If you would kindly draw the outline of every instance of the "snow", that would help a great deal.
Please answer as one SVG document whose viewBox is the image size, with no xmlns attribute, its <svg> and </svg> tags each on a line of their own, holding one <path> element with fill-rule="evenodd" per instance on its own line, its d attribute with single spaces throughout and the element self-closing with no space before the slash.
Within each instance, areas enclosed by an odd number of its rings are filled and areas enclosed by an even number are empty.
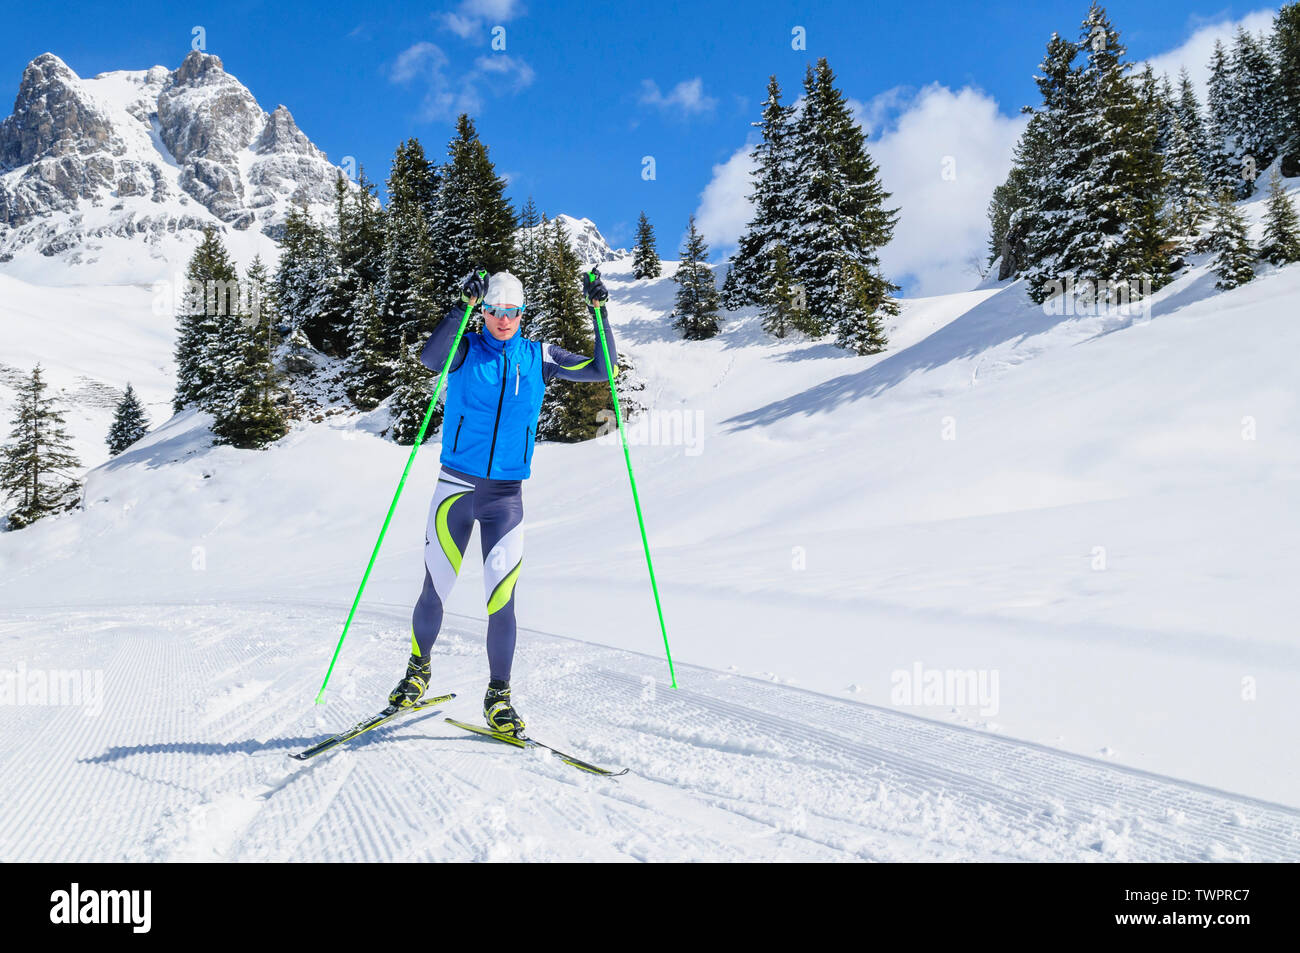
<svg viewBox="0 0 1300 953">
<path fill-rule="evenodd" d="M 93 717 L 73 706 L 4 704 L 0 859 L 121 860 L 1224 860 L 1300 860 L 1300 771 L 1293 757 L 1300 659 L 1291 591 L 1300 560 L 1300 416 L 1293 356 L 1300 348 L 1300 266 L 1264 269 L 1252 284 L 1221 294 L 1203 259 L 1136 315 L 1044 314 L 1015 283 L 904 303 L 886 354 L 857 358 L 822 342 L 769 339 L 751 311 L 728 316 L 717 339 L 683 343 L 669 327 L 675 262 L 658 281 L 634 282 L 624 261 L 603 265 L 619 347 L 634 358 L 655 428 L 632 422 L 632 455 L 680 688 L 671 688 L 621 451 L 612 439 L 538 447 L 525 495 L 528 558 L 517 589 L 521 634 L 513 684 L 520 709 L 541 741 L 632 773 L 614 782 L 455 731 L 438 712 L 410 717 L 304 767 L 284 757 L 376 711 L 403 670 L 439 445 L 420 450 L 322 707 L 312 703 L 409 450 L 379 440 L 365 415 L 325 417 L 260 453 L 213 446 L 202 415 L 172 417 L 129 451 L 88 475 L 84 510 L 0 536 L 0 670 L 103 672 L 103 710 Z M 129 375 L 158 424 L 169 376 L 171 319 L 148 317 L 146 288 L 43 288 L 2 276 L 3 363 L 24 370 L 39 356 L 62 387 L 82 373 L 121 387 Z M 476 721 L 485 674 L 482 569 L 468 557 L 434 658 L 434 690 L 459 692 L 444 714 Z M 952 694 L 968 674 L 985 696 Z M 93 803 L 47 792 L 97 790 Z"/>
</svg>

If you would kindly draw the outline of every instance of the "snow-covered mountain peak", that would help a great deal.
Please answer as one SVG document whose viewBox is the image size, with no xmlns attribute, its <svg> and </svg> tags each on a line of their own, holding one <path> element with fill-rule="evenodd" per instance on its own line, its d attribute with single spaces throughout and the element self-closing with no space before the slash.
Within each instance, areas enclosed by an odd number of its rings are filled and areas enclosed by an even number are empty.
<svg viewBox="0 0 1300 953">
<path fill-rule="evenodd" d="M 571 246 L 584 265 L 594 265 L 606 262 L 618 261 L 628 257 L 629 253 L 626 249 L 612 249 L 593 221 L 587 218 L 578 218 L 565 214 L 559 214 L 554 218 L 563 225 Z"/>
<path fill-rule="evenodd" d="M 32 276 L 53 270 L 64 281 L 93 282 L 100 276 L 74 273 L 100 260 L 111 239 L 144 240 L 152 245 L 141 270 L 116 274 L 117 281 L 149 281 L 178 266 L 206 226 L 278 236 L 291 203 L 302 203 L 321 216 L 329 208 L 338 171 L 306 136 L 283 105 L 269 115 L 217 56 L 192 50 L 178 68 L 107 72 L 84 80 L 54 53 L 44 53 L 26 66 L 12 115 L 0 122 L 0 262 L 15 261 L 16 273 Z"/>
</svg>

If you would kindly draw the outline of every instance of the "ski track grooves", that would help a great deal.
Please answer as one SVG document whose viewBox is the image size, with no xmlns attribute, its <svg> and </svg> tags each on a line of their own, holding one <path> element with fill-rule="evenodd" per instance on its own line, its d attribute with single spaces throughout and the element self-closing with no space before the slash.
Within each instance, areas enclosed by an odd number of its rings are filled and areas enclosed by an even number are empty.
<svg viewBox="0 0 1300 953">
<path fill-rule="evenodd" d="M 67 664 L 104 671 L 103 712 L 96 718 L 73 706 L 0 706 L 0 727 L 7 738 L 0 762 L 0 860 L 480 861 L 511 860 L 1300 860 L 1300 811 L 999 736 L 741 676 L 679 664 L 685 687 L 667 688 L 661 659 L 521 628 L 514 684 L 534 735 L 576 755 L 633 773 L 617 781 L 582 774 L 540 751 L 514 749 L 441 724 L 444 714 L 476 720 L 483 671 L 482 622 L 450 615 L 437 644 L 433 691 L 457 691 L 460 698 L 300 765 L 285 755 L 376 711 L 405 658 L 408 607 L 379 604 L 359 614 L 330 687 L 331 706 L 312 705 L 325 632 L 337 632 L 337 608 L 283 598 L 267 602 L 22 609 L 0 617 L 0 667 L 15 664 L 20 652 L 29 668 Z"/>
</svg>

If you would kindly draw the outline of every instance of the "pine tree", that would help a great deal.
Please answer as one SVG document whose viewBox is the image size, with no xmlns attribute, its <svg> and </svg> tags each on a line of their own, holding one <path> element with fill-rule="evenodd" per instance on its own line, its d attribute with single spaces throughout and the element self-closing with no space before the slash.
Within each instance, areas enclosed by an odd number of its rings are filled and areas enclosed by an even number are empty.
<svg viewBox="0 0 1300 953">
<path fill-rule="evenodd" d="M 592 333 L 590 312 L 582 297 L 580 279 L 582 264 L 573 250 L 563 224 L 557 220 L 549 223 L 547 243 L 542 251 L 540 279 L 538 285 L 537 311 L 530 326 L 529 337 L 580 354 L 595 354 L 599 344 Z M 586 440 L 596 435 L 602 410 L 612 410 L 608 386 L 605 382 L 564 383 L 546 388 L 538 424 L 539 439 L 567 442 Z"/>
<path fill-rule="evenodd" d="M 1237 85 L 1227 51 L 1220 40 L 1216 40 L 1210 66 L 1210 75 L 1207 82 L 1207 105 L 1210 166 L 1207 170 L 1207 183 L 1215 195 L 1228 188 L 1241 198 L 1245 196 L 1241 162 L 1242 154 L 1235 137 L 1236 116 L 1239 110 Z"/>
<path fill-rule="evenodd" d="M 1204 179 L 1201 162 L 1194 144 L 1186 131 L 1181 119 L 1175 116 L 1165 161 L 1169 174 L 1169 182 L 1167 192 L 1169 207 L 1169 219 L 1173 230 L 1187 242 L 1195 233 L 1209 206 L 1209 191 Z"/>
<path fill-rule="evenodd" d="M 483 265 L 491 274 L 511 269 L 515 258 L 516 215 L 505 195 L 505 181 L 497 175 L 486 146 L 480 139 L 473 122 L 465 113 L 457 119 L 456 134 L 448 145 L 448 159 L 443 168 L 437 215 L 433 225 L 433 256 L 438 265 L 433 297 L 440 301 L 452 298 L 461 278 L 477 265 Z"/>
<path fill-rule="evenodd" d="M 245 276 L 244 285 L 252 293 L 241 297 L 240 311 L 222 326 L 230 344 L 224 349 L 229 356 L 222 365 L 220 386 L 213 390 L 220 396 L 210 406 L 214 417 L 213 432 L 219 442 L 245 449 L 261 448 L 283 436 L 287 431 L 287 422 L 280 406 L 280 390 L 273 362 L 274 314 L 272 308 L 265 307 L 269 282 L 266 266 L 257 255 Z"/>
<path fill-rule="evenodd" d="M 363 285 L 359 290 L 352 310 L 353 318 L 349 333 L 350 343 L 346 366 L 347 370 L 346 390 L 349 398 L 358 409 L 368 412 L 380 404 L 393 389 L 394 364 L 385 354 L 380 292 L 376 286 Z"/>
<path fill-rule="evenodd" d="M 79 468 L 80 464 L 70 446 L 65 419 L 54 398 L 46 395 L 47 386 L 38 363 L 34 368 L 30 379 L 19 386 L 9 445 L 0 448 L 0 489 L 10 501 L 16 501 L 15 509 L 9 513 L 8 521 L 11 528 L 23 528 L 43 516 L 76 505 L 80 483 L 70 471 Z"/>
<path fill-rule="evenodd" d="M 771 268 L 768 256 L 776 240 L 787 240 L 794 217 L 797 188 L 794 178 L 795 110 L 793 106 L 782 104 L 780 86 L 774 73 L 769 79 L 761 120 L 752 124 L 761 131 L 761 140 L 750 153 L 754 162 L 753 189 L 748 198 L 753 211 L 751 220 L 739 240 L 723 285 L 721 300 L 728 311 L 763 301 L 769 288 L 766 284 Z"/>
<path fill-rule="evenodd" d="M 340 178 L 337 207 L 338 229 L 339 283 L 337 287 L 335 309 L 341 314 L 344 327 L 335 329 L 336 344 L 327 352 L 337 355 L 345 355 L 351 362 L 353 342 L 364 290 L 375 288 L 382 281 L 384 270 L 384 215 L 375 193 L 375 185 L 368 180 L 363 166 L 359 171 L 357 189 L 344 189 Z M 380 381 L 378 385 L 381 389 L 386 382 Z"/>
<path fill-rule="evenodd" d="M 990 227 L 986 265 L 990 266 L 1003 256 L 1004 246 L 1012 236 L 1012 219 L 1015 213 L 1024 206 L 1026 198 L 1027 178 L 1026 166 L 1016 160 L 1005 182 L 994 188 L 987 211 Z M 1018 144 L 1017 155 L 1020 148 Z"/>
<path fill-rule="evenodd" d="M 1152 66 L 1147 62 L 1138 80 L 1141 91 L 1141 96 L 1150 114 L 1154 116 L 1156 125 L 1155 149 L 1163 155 L 1170 149 L 1173 132 L 1173 125 L 1176 115 L 1172 85 L 1166 73 L 1157 83 Z"/>
<path fill-rule="evenodd" d="M 1198 158 L 1202 180 L 1209 186 L 1208 177 L 1212 167 L 1212 156 L 1205 126 L 1196 93 L 1187 70 L 1183 67 L 1180 71 L 1178 96 L 1173 105 L 1174 112 Z"/>
<path fill-rule="evenodd" d="M 314 221 L 304 206 L 291 207 L 286 219 L 280 257 L 273 282 L 276 305 L 293 332 L 300 332 L 314 348 L 320 349 L 332 345 L 341 316 L 337 313 L 339 297 L 336 290 L 341 281 L 337 250 L 326 229 Z"/>
<path fill-rule="evenodd" d="M 1274 168 L 1270 181 L 1270 188 L 1263 239 L 1260 250 L 1260 258 L 1277 265 L 1300 261 L 1300 223 L 1297 219 L 1296 210 L 1287 193 L 1278 170 Z"/>
<path fill-rule="evenodd" d="M 543 253 L 547 244 L 548 222 L 540 214 L 531 195 L 520 211 L 518 236 L 516 244 L 517 250 L 514 272 L 523 286 L 526 306 L 521 318 L 519 333 L 530 337 L 538 286 L 543 268 Z"/>
<path fill-rule="evenodd" d="M 867 152 L 864 135 L 842 93 L 835 86 L 835 77 L 824 57 L 805 75 L 803 107 L 795 125 L 797 142 L 792 159 L 796 189 L 792 196 L 795 219 L 787 231 L 791 269 L 809 304 L 809 326 L 800 329 L 814 335 L 834 330 L 841 338 L 855 334 L 852 328 L 870 318 L 857 310 L 856 300 L 889 302 L 898 288 L 881 275 L 877 250 L 889 243 L 897 218 L 897 210 L 883 207 L 889 196 L 880 185 L 877 166 Z M 852 286 L 870 285 L 864 296 L 855 296 Z"/>
<path fill-rule="evenodd" d="M 1086 64 L 1083 69 L 1084 121 L 1078 132 L 1081 152 L 1088 165 L 1074 184 L 1080 206 L 1092 214 L 1077 224 L 1066 252 L 1066 274 L 1107 287 L 1115 280 L 1129 287 L 1135 281 L 1150 277 L 1153 290 L 1165 284 L 1172 264 L 1163 249 L 1169 235 L 1160 218 L 1167 178 L 1157 144 L 1159 108 L 1150 85 L 1126 76 L 1131 65 L 1122 61 L 1126 50 L 1104 10 L 1094 3 L 1082 25 L 1080 45 L 1086 49 Z"/>
<path fill-rule="evenodd" d="M 429 286 L 440 283 L 435 273 L 437 263 L 432 256 L 431 224 L 436 216 L 441 177 L 436 167 L 428 160 L 418 139 L 413 138 L 398 146 L 387 183 L 389 201 L 386 209 L 383 250 L 383 277 L 378 291 L 383 342 L 382 353 L 394 368 L 399 365 L 402 339 L 414 341 L 431 332 L 433 317 L 417 308 L 413 302 L 430 298 Z"/>
<path fill-rule="evenodd" d="M 128 383 L 125 393 L 116 406 L 114 420 L 106 440 L 111 456 L 116 456 L 146 434 L 148 429 L 148 421 L 144 409 L 130 383 Z"/>
<path fill-rule="evenodd" d="M 790 266 L 788 253 L 783 243 L 774 244 L 770 257 L 771 274 L 764 283 L 767 288 L 766 297 L 762 305 L 763 327 L 766 332 L 779 339 L 784 339 L 791 329 L 807 324 L 807 317 L 799 312 L 806 310 L 806 303 L 796 291 Z"/>
<path fill-rule="evenodd" d="M 881 300 L 875 296 L 880 293 L 877 285 L 863 267 L 851 264 L 847 287 L 851 302 L 864 318 L 861 322 L 842 324 L 838 330 L 836 345 L 862 355 L 869 355 L 884 351 L 888 344 L 884 323 L 884 315 L 896 317 L 900 312 L 897 302 L 890 298 Z"/>
<path fill-rule="evenodd" d="M 694 216 L 690 216 L 687 238 L 680 253 L 681 261 L 673 280 L 678 284 L 673 314 L 673 326 L 683 332 L 683 337 L 688 340 L 701 340 L 710 338 L 719 333 L 718 307 L 720 302 L 712 270 L 707 265 L 707 245 L 695 226 Z"/>
<path fill-rule="evenodd" d="M 1289 161 L 1289 168 L 1284 168 L 1284 174 L 1296 174 L 1300 169 L 1300 2 L 1284 4 L 1275 16 L 1271 43 L 1277 74 L 1280 151 Z"/>
<path fill-rule="evenodd" d="M 212 400 L 211 390 L 217 380 L 220 366 L 225 357 L 221 325 L 237 309 L 238 289 L 237 272 L 216 229 L 208 228 L 188 263 L 186 275 L 188 286 L 177 317 L 178 331 L 176 348 L 177 378 L 173 406 L 177 413 L 189 406 L 202 406 Z"/>
<path fill-rule="evenodd" d="M 1219 194 L 1215 208 L 1215 216 L 1210 235 L 1211 246 L 1217 254 L 1214 269 L 1217 276 L 1216 288 L 1225 290 L 1237 287 L 1253 279 L 1255 256 L 1248 239 L 1246 219 L 1235 204 L 1232 193 L 1226 190 Z"/>
<path fill-rule="evenodd" d="M 1236 36 L 1232 58 L 1232 77 L 1235 90 L 1231 132 L 1235 141 L 1238 161 L 1244 165 L 1243 193 L 1247 195 L 1254 191 L 1254 178 L 1276 158 L 1281 133 L 1280 99 L 1275 68 L 1267 46 L 1240 26 Z"/>
<path fill-rule="evenodd" d="M 1049 134 L 1063 122 L 1063 110 L 1058 107 L 1036 111 L 1027 107 L 1025 111 L 1030 113 L 1026 127 L 1014 150 L 1012 167 L 1005 182 L 994 190 L 988 211 L 990 222 L 989 265 L 1001 258 L 998 280 L 1028 274 L 1038 261 L 1048 259 L 1051 236 L 1049 203 L 1059 202 L 1063 196 L 1047 189 L 1051 179 L 1058 171 L 1052 166 L 1061 144 Z M 1039 77 L 1042 88 L 1047 77 Z M 1068 59 L 1064 67 L 1069 74 Z M 1062 43 L 1057 36 L 1053 42 Z"/>
<path fill-rule="evenodd" d="M 1136 79 L 1126 75 L 1130 68 L 1119 34 L 1101 7 L 1093 3 L 1076 44 L 1053 35 L 1038 83 L 1043 99 L 1017 153 L 1026 168 L 1025 206 L 1011 215 L 1010 224 L 1024 230 L 1030 295 L 1040 303 L 1072 281 L 1095 286 L 1107 299 L 1113 290 L 1125 296 L 1145 278 L 1154 290 L 1166 282 L 1175 264 L 1170 255 L 1169 228 L 1163 217 L 1168 176 L 1158 146 L 1162 114 L 1172 131 L 1175 116 L 1149 72 Z M 1077 66 L 1074 59 L 1082 51 L 1084 61 Z"/>
<path fill-rule="evenodd" d="M 637 241 L 633 251 L 633 274 L 635 279 L 656 278 L 661 275 L 661 263 L 656 251 L 654 231 L 643 209 L 640 214 L 637 230 Z"/>
<path fill-rule="evenodd" d="M 1016 151 L 1016 165 L 1024 169 L 1023 203 L 1011 216 L 1007 227 L 1023 235 L 1025 258 L 1020 270 L 1026 277 L 1030 296 L 1040 303 L 1052 294 L 1057 284 L 1075 267 L 1068 251 L 1075 239 L 1075 233 L 1088 222 L 1091 211 L 1081 204 L 1078 190 L 1073 186 L 1086 175 L 1088 156 L 1076 145 L 1077 131 L 1085 122 L 1085 103 L 1081 69 L 1075 62 L 1080 47 L 1054 33 L 1039 68 L 1041 74 L 1035 78 L 1042 100 L 1041 106 L 1028 110 L 1032 115 Z"/>
<path fill-rule="evenodd" d="M 423 345 L 423 339 L 410 345 L 403 339 L 400 349 L 400 357 L 395 376 L 396 386 L 388 401 L 390 420 L 389 436 L 398 444 L 408 446 L 413 445 L 430 402 L 436 382 L 436 375 L 425 367 L 418 358 Z M 442 410 L 439 406 L 425 433 L 423 442 L 427 442 L 440 427 Z"/>
</svg>

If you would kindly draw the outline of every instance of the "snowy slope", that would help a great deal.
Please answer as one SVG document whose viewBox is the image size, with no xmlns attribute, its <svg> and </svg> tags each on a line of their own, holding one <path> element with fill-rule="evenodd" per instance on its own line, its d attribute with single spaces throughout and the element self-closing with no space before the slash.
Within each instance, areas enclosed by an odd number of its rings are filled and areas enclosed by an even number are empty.
<svg viewBox="0 0 1300 953">
<path fill-rule="evenodd" d="M 427 858 L 1300 859 L 1300 788 L 1292 700 L 1300 690 L 1300 656 L 1289 589 L 1300 565 L 1300 419 L 1292 357 L 1299 347 L 1300 267 L 1266 270 L 1248 287 L 1217 294 L 1202 262 L 1134 317 L 1045 315 L 1015 285 L 906 303 L 886 354 L 860 359 L 821 343 L 767 339 L 750 313 L 733 316 L 714 341 L 681 343 L 668 326 L 672 281 L 632 282 L 625 263 L 605 265 L 617 338 L 647 381 L 648 427 L 634 421 L 632 452 L 681 687 L 670 690 L 621 453 L 612 440 L 538 448 L 525 496 L 528 555 L 516 594 L 522 626 L 515 695 L 539 738 L 634 772 L 614 783 L 454 733 L 430 714 L 296 771 L 282 755 L 375 710 L 405 664 L 408 612 L 420 585 L 425 509 L 436 472 L 437 442 L 420 452 L 324 707 L 310 704 L 407 453 L 372 436 L 361 417 L 303 426 L 265 453 L 210 447 L 200 416 L 181 415 L 88 478 L 85 510 L 0 538 L 0 670 L 73 664 L 104 673 L 104 710 L 93 719 L 72 708 L 0 707 L 4 730 L 36 732 L 0 757 L 5 821 L 1 857 L 378 859 L 401 855 L 414 828 L 434 829 Z M 481 570 L 469 558 L 449 608 L 458 615 L 437 648 L 436 687 L 463 692 L 446 713 L 473 719 L 484 677 Z M 900 693 L 914 671 L 977 674 L 992 692 L 984 701 Z M 93 824 L 37 800 L 55 781 L 114 790 Z"/>
<path fill-rule="evenodd" d="M 533 732 L 632 771 L 622 780 L 592 778 L 539 753 L 518 751 L 446 726 L 444 714 L 474 720 L 483 668 L 480 623 L 452 617 L 435 649 L 436 684 L 465 692 L 446 706 L 387 725 L 345 750 L 299 765 L 284 756 L 367 714 L 392 683 L 393 643 L 400 640 L 408 608 L 372 603 L 354 633 L 329 706 L 312 708 L 319 635 L 336 627 L 338 614 L 298 600 L 259 603 L 127 606 L 5 613 L 0 646 L 44 632 L 46 648 L 26 654 L 28 667 L 59 665 L 69 654 L 103 667 L 104 701 L 98 718 L 71 708 L 8 708 L 0 770 L 6 795 L 0 805 L 0 857 L 10 861 L 257 861 L 1106 860 L 1285 860 L 1300 850 L 1300 812 L 931 721 L 730 675 L 682 665 L 680 690 L 667 689 L 657 659 L 527 630 L 522 631 L 515 692 L 531 699 Z"/>
</svg>

